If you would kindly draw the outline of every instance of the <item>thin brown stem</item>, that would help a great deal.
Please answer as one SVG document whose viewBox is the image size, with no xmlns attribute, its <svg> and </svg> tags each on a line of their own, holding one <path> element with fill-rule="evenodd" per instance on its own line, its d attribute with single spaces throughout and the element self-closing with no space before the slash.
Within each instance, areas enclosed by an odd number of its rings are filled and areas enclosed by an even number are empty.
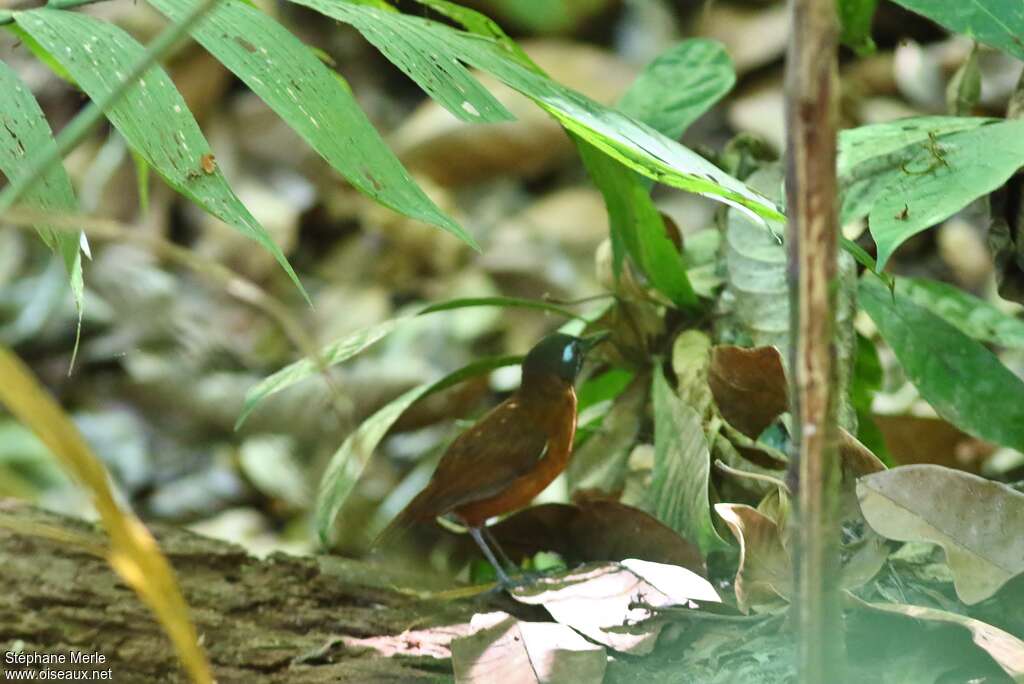
<svg viewBox="0 0 1024 684">
<path fill-rule="evenodd" d="M 838 78 L 837 73 L 837 26 L 835 0 L 791 0 L 791 37 L 786 70 L 788 264 L 790 285 L 791 321 L 790 365 L 792 388 L 794 439 L 798 451 L 797 542 L 794 562 L 797 584 L 794 607 L 799 636 L 798 679 L 805 684 L 841 681 L 845 653 L 839 596 L 836 581 L 839 566 L 837 516 L 839 476 L 836 414 L 837 370 L 835 339 L 835 306 L 837 290 L 837 246 L 838 238 L 836 164 Z"/>
</svg>

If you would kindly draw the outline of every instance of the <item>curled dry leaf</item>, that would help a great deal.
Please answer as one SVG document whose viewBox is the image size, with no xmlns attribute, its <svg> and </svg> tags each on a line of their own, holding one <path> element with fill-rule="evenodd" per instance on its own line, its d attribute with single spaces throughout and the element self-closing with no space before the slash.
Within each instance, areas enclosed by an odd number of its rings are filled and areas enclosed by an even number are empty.
<svg viewBox="0 0 1024 684">
<path fill-rule="evenodd" d="M 756 439 L 767 426 L 780 414 L 788 409 L 788 401 L 785 375 L 780 354 L 776 348 L 769 346 L 750 348 L 722 345 L 712 348 L 708 382 L 722 416 L 733 426 L 750 438 Z"/>
<path fill-rule="evenodd" d="M 644 511 L 615 501 L 607 500 L 589 500 L 573 505 L 553 503 L 536 506 L 521 511 L 490 528 L 504 550 L 514 559 L 531 556 L 540 551 L 558 552 L 569 565 L 582 562 L 609 561 L 628 557 L 681 566 L 701 575 L 705 573 L 704 561 L 696 546 Z"/>
<path fill-rule="evenodd" d="M 1024 573 L 1024 537 L 1019 533 L 1024 527 L 1024 495 L 1005 485 L 962 472 L 933 465 L 914 465 L 900 467 L 862 477 L 857 484 L 857 493 L 863 515 L 872 528 L 885 537 L 901 541 L 920 541 L 940 544 L 945 550 L 959 599 L 970 605 L 990 597 L 1014 576 Z"/>
<path fill-rule="evenodd" d="M 571 627 L 593 640 L 619 651 L 641 656 L 651 651 L 665 623 L 657 620 L 646 621 L 653 617 L 652 608 L 693 606 L 692 601 L 721 602 L 708 580 L 682 567 L 630 559 L 618 563 L 589 564 L 559 575 L 542 577 L 532 584 L 512 591 L 512 596 L 519 602 L 530 605 L 542 605 L 558 622 Z M 616 629 L 625 626 L 632 627 L 628 633 Z"/>
<path fill-rule="evenodd" d="M 727 524 L 740 545 L 740 559 L 734 586 L 738 608 L 746 614 L 752 609 L 766 608 L 777 604 L 792 593 L 792 571 L 789 553 L 784 546 L 782 533 L 776 521 L 752 507 L 742 504 L 719 503 L 715 505 L 716 512 Z"/>
<path fill-rule="evenodd" d="M 451 645 L 455 681 L 460 684 L 489 684 L 493 682 L 508 684 L 598 684 L 603 680 L 606 663 L 605 648 L 588 641 L 565 625 L 553 623 L 538 623 L 521 621 L 506 613 L 475 614 L 470 625 L 478 630 L 470 636 L 454 640 Z"/>
<path fill-rule="evenodd" d="M 976 619 L 966 616 L 933 608 L 905 604 L 883 603 L 869 603 L 857 600 L 857 604 L 871 610 L 903 616 L 917 620 L 950 624 L 967 629 L 976 645 L 987 653 L 1015 682 L 1024 683 L 1024 641 L 1003 630 Z"/>
</svg>

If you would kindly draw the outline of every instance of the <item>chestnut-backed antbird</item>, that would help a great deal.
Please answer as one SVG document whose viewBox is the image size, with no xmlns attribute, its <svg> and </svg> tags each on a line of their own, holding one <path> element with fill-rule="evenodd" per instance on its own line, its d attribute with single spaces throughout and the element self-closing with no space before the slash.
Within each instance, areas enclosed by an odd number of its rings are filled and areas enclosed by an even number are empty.
<svg viewBox="0 0 1024 684">
<path fill-rule="evenodd" d="M 577 402 L 573 385 L 587 352 L 608 336 L 606 332 L 583 338 L 555 332 L 544 338 L 529 351 L 522 363 L 522 381 L 519 389 L 476 422 L 452 443 L 442 457 L 428 485 L 396 517 L 378 539 L 383 539 L 415 523 L 451 514 L 465 525 L 487 559 L 495 568 L 503 585 L 509 586 L 511 582 L 483 537 L 487 519 L 525 507 L 565 469 L 570 459 L 577 420 Z"/>
</svg>

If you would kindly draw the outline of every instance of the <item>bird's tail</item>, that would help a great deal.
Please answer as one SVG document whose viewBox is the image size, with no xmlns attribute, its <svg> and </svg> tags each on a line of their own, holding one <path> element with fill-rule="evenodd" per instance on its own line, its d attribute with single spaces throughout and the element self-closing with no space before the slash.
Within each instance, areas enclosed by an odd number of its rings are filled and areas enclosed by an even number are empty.
<svg viewBox="0 0 1024 684">
<path fill-rule="evenodd" d="M 426 504 L 428 499 L 424 496 L 425 492 L 421 492 L 401 511 L 395 517 L 376 537 L 372 543 L 374 549 L 384 547 L 394 543 L 407 533 L 410 528 L 423 521 L 435 517 L 427 508 Z"/>
</svg>

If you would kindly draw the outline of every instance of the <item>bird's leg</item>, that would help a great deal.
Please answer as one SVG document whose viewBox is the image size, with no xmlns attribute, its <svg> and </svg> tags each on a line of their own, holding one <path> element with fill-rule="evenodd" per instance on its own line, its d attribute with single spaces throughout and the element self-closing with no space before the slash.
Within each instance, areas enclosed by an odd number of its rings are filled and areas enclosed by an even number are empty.
<svg viewBox="0 0 1024 684">
<path fill-rule="evenodd" d="M 501 565 L 497 560 L 485 541 L 480 528 L 476 527 L 469 527 L 469 531 L 472 537 L 488 561 L 495 569 L 501 584 L 505 587 L 511 587 L 513 584 Z"/>
<path fill-rule="evenodd" d="M 493 534 L 487 526 L 482 527 L 483 534 L 498 558 L 509 573 L 519 572 L 520 568 L 510 558 L 504 551 Z"/>
</svg>

